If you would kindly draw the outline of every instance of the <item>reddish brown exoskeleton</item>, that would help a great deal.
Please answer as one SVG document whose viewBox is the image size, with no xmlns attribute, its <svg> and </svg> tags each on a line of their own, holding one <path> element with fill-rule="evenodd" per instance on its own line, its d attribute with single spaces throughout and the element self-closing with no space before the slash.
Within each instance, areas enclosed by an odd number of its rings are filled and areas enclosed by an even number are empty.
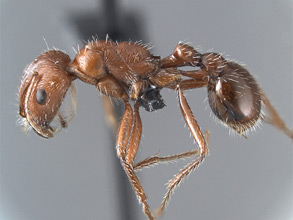
<svg viewBox="0 0 293 220">
<path fill-rule="evenodd" d="M 104 41 L 94 40 L 79 50 L 73 61 L 63 52 L 56 50 L 49 50 L 38 57 L 27 67 L 19 90 L 20 106 L 20 114 L 24 119 L 34 130 L 37 134 L 45 138 L 51 138 L 57 130 L 51 125 L 54 118 L 59 120 L 61 127 L 66 127 L 68 122 L 73 116 L 72 112 L 67 116 L 62 113 L 59 108 L 70 86 L 75 79 L 79 79 L 89 84 L 95 85 L 98 90 L 103 94 L 123 100 L 125 109 L 121 120 L 116 144 L 117 154 L 148 219 L 154 219 L 147 202 L 145 193 L 135 171 L 142 168 L 156 163 L 174 160 L 194 155 L 197 157 L 169 181 L 166 194 L 158 210 L 157 215 L 162 213 L 175 187 L 204 160 L 208 153 L 207 141 L 196 121 L 183 93 L 184 90 L 207 87 L 209 103 L 213 112 L 221 122 L 243 136 L 261 120 L 271 123 L 293 139 L 293 132 L 287 128 L 284 122 L 279 116 L 253 77 L 245 68 L 238 64 L 227 60 L 217 53 L 200 53 L 187 44 L 179 43 L 171 55 L 163 59 L 152 55 L 145 45 L 140 43 L 126 42 L 115 43 L 109 40 Z M 163 157 L 154 156 L 146 159 L 134 165 L 133 162 L 139 146 L 142 130 L 142 124 L 139 112 L 139 107 L 143 107 L 148 111 L 153 111 L 163 108 L 165 105 L 160 93 L 161 88 L 169 88 L 177 91 L 182 114 L 197 144 L 199 149 L 171 156 Z M 191 66 L 196 70 L 184 71 L 178 68 L 185 66 Z M 267 115 L 266 118 L 262 111 L 262 106 L 266 107 Z M 134 101 L 133 107 L 129 104 L 129 99 Z"/>
</svg>

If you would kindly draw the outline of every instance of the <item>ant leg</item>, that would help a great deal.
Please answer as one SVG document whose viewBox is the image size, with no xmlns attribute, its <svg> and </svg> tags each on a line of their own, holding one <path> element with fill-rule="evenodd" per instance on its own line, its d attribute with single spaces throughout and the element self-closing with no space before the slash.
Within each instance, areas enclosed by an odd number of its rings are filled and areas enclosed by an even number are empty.
<svg viewBox="0 0 293 220">
<path fill-rule="evenodd" d="M 141 184 L 131 165 L 127 163 L 125 159 L 121 158 L 120 157 L 121 163 L 126 173 L 133 188 L 137 196 L 137 198 L 142 205 L 143 211 L 148 218 L 150 220 L 155 220 L 150 210 L 150 208 L 146 200 L 146 196 Z"/>
<path fill-rule="evenodd" d="M 194 48 L 186 44 L 180 43 L 178 43 L 175 49 L 171 55 L 161 60 L 161 68 L 179 67 L 182 66 L 196 66 L 199 64 L 200 60 L 201 54 L 197 52 Z"/>
<path fill-rule="evenodd" d="M 201 80 L 209 82 L 208 81 L 208 76 L 209 76 L 207 71 L 203 69 L 198 69 L 200 70 L 184 71 L 180 70 L 180 74 L 184 76 L 192 78 L 196 80 Z"/>
<path fill-rule="evenodd" d="M 196 168 L 198 167 L 200 163 L 204 160 L 205 156 L 208 154 L 208 150 L 206 142 L 204 136 L 201 131 L 195 118 L 194 117 L 192 112 L 182 91 L 182 90 L 178 84 L 177 87 L 179 100 L 179 104 L 182 112 L 182 114 L 194 138 L 198 145 L 199 149 L 199 157 L 189 164 L 177 174 L 176 173 L 175 177 L 168 182 L 167 191 L 159 208 L 156 213 L 159 217 L 162 214 L 171 195 L 174 190 L 185 177 L 189 174 Z"/>
<path fill-rule="evenodd" d="M 126 149 L 132 126 L 133 114 L 132 109 L 128 101 L 128 96 L 125 92 L 123 88 L 119 83 L 113 76 L 109 75 L 106 76 L 100 79 L 96 85 L 96 87 L 99 91 L 105 95 L 104 102 L 104 103 L 106 107 L 110 107 L 110 110 L 114 111 L 113 107 L 109 100 L 110 96 L 111 97 L 119 98 L 124 100 L 124 108 L 125 108 L 123 116 L 119 127 L 118 134 L 122 134 L 125 136 L 118 135 L 117 140 L 117 146 L 120 146 L 119 151 L 119 155 L 124 156 L 125 154 Z M 107 108 L 106 111 L 106 115 L 109 115 L 112 117 L 110 112 L 110 115 L 109 113 Z M 112 127 L 114 132 L 114 128 L 116 134 L 116 127 Z M 115 122 L 115 117 L 114 119 L 112 118 Z"/>
<path fill-rule="evenodd" d="M 103 94 L 102 99 L 104 108 L 105 120 L 107 124 L 107 126 L 111 129 L 112 133 L 112 134 L 116 136 L 119 124 L 119 121 L 117 115 L 115 111 L 115 107 L 112 102 L 111 97 L 104 95 Z"/>
<path fill-rule="evenodd" d="M 180 82 L 180 88 L 183 90 L 185 90 L 199 88 L 205 87 L 207 86 L 209 82 L 209 78 L 206 71 L 202 69 L 198 70 L 190 71 L 181 71 L 180 69 L 180 73 L 183 77 L 184 76 L 191 78 L 192 79 L 185 79 Z M 177 89 L 177 84 L 172 84 L 167 88 L 173 89 Z"/>
<path fill-rule="evenodd" d="M 122 118 L 119 130 L 118 137 L 116 145 L 117 150 L 117 154 L 120 159 L 122 165 L 136 194 L 139 201 L 142 205 L 143 211 L 149 220 L 155 220 L 151 213 L 150 208 L 146 200 L 146 196 L 142 186 L 137 176 L 134 171 L 133 166 L 133 160 L 135 155 L 140 141 L 141 131 L 141 123 L 140 118 L 138 112 L 138 104 L 135 104 L 135 113 L 134 111 L 135 117 L 133 122 L 133 116 L 129 117 L 130 113 L 133 114 L 132 109 L 128 102 L 128 99 L 124 99 L 125 107 L 126 107 L 125 112 L 122 117 Z M 125 148 L 128 143 L 127 155 L 125 158 Z M 129 128 L 133 127 L 131 136 L 128 128 Z M 129 145 L 128 142 L 129 140 Z"/>
<path fill-rule="evenodd" d="M 194 149 L 193 150 L 182 153 L 169 156 L 159 157 L 157 153 L 156 155 L 147 158 L 142 161 L 141 161 L 134 165 L 134 170 L 137 171 L 142 169 L 142 168 L 151 166 L 156 165 L 160 163 L 166 163 L 174 161 L 179 159 L 183 159 L 188 158 L 194 155 L 198 154 L 198 151 Z"/>
<path fill-rule="evenodd" d="M 119 157 L 122 165 L 136 194 L 138 199 L 140 203 L 142 203 L 143 210 L 145 214 L 149 220 L 155 220 L 151 213 L 150 208 L 146 200 L 146 196 L 139 180 L 133 169 L 133 160 L 135 156 L 140 140 L 142 127 L 140 117 L 138 112 L 139 104 L 135 102 L 134 111 L 135 118 L 133 121 L 133 111 L 128 101 L 129 97 L 125 92 L 122 86 L 118 83 L 116 79 L 110 75 L 109 75 L 99 80 L 96 85 L 97 89 L 103 93 L 103 94 L 123 99 L 125 108 L 124 113 L 122 117 L 118 131 L 118 135 L 116 143 L 117 156 Z M 127 158 L 125 157 L 127 145 L 128 145 L 127 154 Z"/>
<path fill-rule="evenodd" d="M 134 107 L 134 119 L 132 133 L 129 141 L 129 145 L 127 151 L 126 160 L 129 164 L 133 165 L 133 161 L 136 155 L 139 145 L 141 137 L 142 131 L 142 124 L 141 119 L 139 113 L 139 106 L 140 106 L 138 102 L 135 102 Z"/>
<path fill-rule="evenodd" d="M 186 152 L 173 155 L 169 156 L 160 157 L 159 158 L 158 153 L 154 156 L 149 157 L 141 161 L 134 165 L 134 167 L 135 171 L 139 171 L 145 167 L 148 167 L 156 165 L 160 163 L 167 163 L 172 162 L 179 159 L 185 159 L 198 154 L 198 150 L 194 149 L 191 150 Z M 209 132 L 205 130 L 205 134 L 207 146 L 209 145 Z"/>
<path fill-rule="evenodd" d="M 182 76 L 180 70 L 178 70 L 175 68 L 165 68 L 167 69 L 162 69 L 157 73 L 150 77 L 149 78 L 150 82 L 158 87 L 167 87 L 171 85 L 176 84 L 182 81 Z"/>
<path fill-rule="evenodd" d="M 193 79 L 185 79 L 187 80 L 182 80 L 180 83 L 181 89 L 184 90 L 199 88 L 206 87 L 208 84 L 209 83 L 205 81 L 201 81 Z M 178 87 L 174 84 L 171 85 L 167 87 L 171 89 L 175 89 Z"/>
<path fill-rule="evenodd" d="M 182 89 L 184 90 L 204 87 L 208 85 L 208 81 L 209 79 L 207 73 L 203 70 L 186 71 L 178 70 L 174 68 L 165 68 L 167 69 L 162 69 L 161 71 L 154 75 L 149 78 L 150 81 L 155 85 L 159 87 L 167 87 L 171 89 L 176 89 L 178 83 L 180 83 Z M 190 78 L 192 79 L 182 79 L 182 75 Z"/>
<path fill-rule="evenodd" d="M 119 158 L 124 158 L 126 153 L 126 149 L 131 132 L 133 121 L 133 112 L 131 107 L 127 99 L 125 99 L 124 102 L 125 109 L 120 124 L 118 131 L 118 134 L 116 142 L 117 150 L 117 154 Z"/>
<path fill-rule="evenodd" d="M 286 125 L 282 118 L 279 115 L 269 100 L 260 87 L 259 86 L 262 101 L 267 110 L 269 117 L 264 117 L 264 121 L 278 128 L 293 140 L 293 130 L 290 130 Z"/>
</svg>

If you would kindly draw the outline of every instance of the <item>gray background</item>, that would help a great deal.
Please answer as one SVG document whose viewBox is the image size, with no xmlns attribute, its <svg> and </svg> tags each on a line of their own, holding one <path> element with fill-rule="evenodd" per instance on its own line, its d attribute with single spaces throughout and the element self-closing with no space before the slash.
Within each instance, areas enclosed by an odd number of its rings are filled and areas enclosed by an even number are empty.
<svg viewBox="0 0 293 220">
<path fill-rule="evenodd" d="M 77 81 L 77 92 L 78 104 L 77 115 L 67 130 L 60 133 L 50 140 L 44 140 L 30 131 L 27 136 L 16 123 L 18 107 L 17 92 L 24 67 L 47 48 L 42 37 L 45 37 L 50 47 L 54 46 L 66 51 L 73 57 L 72 46 L 82 41 L 70 23 L 70 18 L 74 15 L 81 15 L 91 13 L 100 13 L 101 3 L 93 0 L 76 1 L 74 0 L 26 1 L 1 0 L 1 199 L 0 220 L 65 220 L 124 219 L 121 209 L 128 208 L 124 204 L 128 198 L 118 198 L 122 189 L 130 198 L 128 213 L 130 219 L 145 219 L 133 193 L 129 187 L 123 188 L 123 180 L 116 170 L 117 160 L 110 134 L 104 122 L 104 110 L 99 96 L 94 87 Z M 224 52 L 234 59 L 244 62 L 257 79 L 260 84 L 289 126 L 293 128 L 292 121 L 292 0 L 270 1 L 266 0 L 258 1 L 178 1 L 156 0 L 144 1 L 124 0 L 119 2 L 121 13 L 130 12 L 139 15 L 144 29 L 144 39 L 154 45 L 152 52 L 157 55 L 166 56 L 170 54 L 178 41 L 192 42 L 193 46 L 200 46 L 205 51 L 212 49 L 217 52 Z M 255 134 L 249 136 L 247 140 L 241 137 L 231 137 L 227 129 L 215 123 L 207 106 L 205 88 L 186 92 L 187 98 L 202 129 L 210 131 L 210 154 L 201 166 L 176 190 L 162 219 L 212 219 L 229 220 L 238 219 L 267 220 L 280 219 L 293 219 L 292 168 L 292 143 L 290 139 L 272 127 L 266 124 Z M 164 89 L 163 94 L 167 107 L 155 113 L 149 113 L 141 109 L 143 125 L 143 138 L 137 157 L 137 161 L 160 151 L 160 156 L 185 151 L 195 147 L 180 113 L 175 92 Z M 148 196 L 149 203 L 153 209 L 158 206 L 165 191 L 165 184 L 187 161 L 145 169 L 139 175 Z"/>
</svg>

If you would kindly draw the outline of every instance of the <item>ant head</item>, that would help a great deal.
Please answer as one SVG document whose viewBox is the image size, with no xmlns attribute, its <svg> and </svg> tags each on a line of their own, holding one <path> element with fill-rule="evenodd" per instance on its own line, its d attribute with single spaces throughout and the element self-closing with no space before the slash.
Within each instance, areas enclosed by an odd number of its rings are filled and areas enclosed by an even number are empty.
<svg viewBox="0 0 293 220">
<path fill-rule="evenodd" d="M 65 128 L 66 123 L 59 111 L 59 109 L 67 91 L 74 77 L 69 74 L 66 70 L 66 66 L 69 64 L 70 60 L 69 56 L 60 51 L 55 50 L 51 50 L 42 54 L 38 57 L 24 70 L 24 74 L 19 91 L 20 106 L 19 113 L 25 120 L 36 132 L 40 136 L 47 138 L 53 137 L 55 130 L 50 125 L 55 116 L 58 115 L 61 126 Z"/>
</svg>

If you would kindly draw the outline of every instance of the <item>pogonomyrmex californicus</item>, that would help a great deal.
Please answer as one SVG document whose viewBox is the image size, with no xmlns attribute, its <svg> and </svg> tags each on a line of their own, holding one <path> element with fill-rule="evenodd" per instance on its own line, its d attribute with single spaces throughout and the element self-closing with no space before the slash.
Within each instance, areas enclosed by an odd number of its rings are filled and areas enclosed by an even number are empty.
<svg viewBox="0 0 293 220">
<path fill-rule="evenodd" d="M 147 202 L 145 193 L 137 176 L 135 170 L 160 162 L 166 162 L 195 155 L 197 157 L 169 181 L 167 192 L 156 214 L 161 215 L 173 191 L 179 183 L 201 163 L 208 154 L 208 134 L 204 136 L 188 104 L 183 92 L 185 90 L 207 87 L 209 103 L 214 114 L 221 122 L 239 134 L 245 137 L 248 130 L 254 127 L 259 121 L 263 120 L 278 128 L 293 140 L 293 133 L 285 124 L 267 98 L 251 74 L 242 66 L 234 62 L 226 60 L 223 56 L 217 53 L 200 53 L 187 44 L 179 43 L 171 55 L 162 59 L 158 56 L 152 55 L 146 46 L 140 43 L 130 42 L 119 42 L 93 40 L 79 51 L 73 61 L 64 52 L 57 50 L 49 50 L 39 56 L 27 67 L 19 90 L 20 106 L 20 114 L 28 125 L 32 127 L 37 134 L 45 138 L 52 138 L 57 130 L 51 124 L 55 117 L 59 122 L 61 127 L 66 127 L 72 116 L 67 117 L 62 114 L 59 109 L 66 94 L 75 79 L 79 79 L 96 87 L 100 92 L 106 95 L 123 100 L 125 109 L 121 120 L 116 144 L 117 154 L 137 196 L 143 207 L 143 211 L 149 219 L 155 219 Z M 142 124 L 138 108 L 143 107 L 150 112 L 166 107 L 159 90 L 167 88 L 177 91 L 181 112 L 199 148 L 200 149 L 165 157 L 154 156 L 135 164 L 133 162 L 139 146 L 142 130 Z M 179 69 L 186 65 L 195 69 L 190 71 Z M 262 111 L 262 106 L 268 111 L 266 117 Z M 131 99 L 134 103 L 132 108 L 130 103 Z"/>
</svg>

